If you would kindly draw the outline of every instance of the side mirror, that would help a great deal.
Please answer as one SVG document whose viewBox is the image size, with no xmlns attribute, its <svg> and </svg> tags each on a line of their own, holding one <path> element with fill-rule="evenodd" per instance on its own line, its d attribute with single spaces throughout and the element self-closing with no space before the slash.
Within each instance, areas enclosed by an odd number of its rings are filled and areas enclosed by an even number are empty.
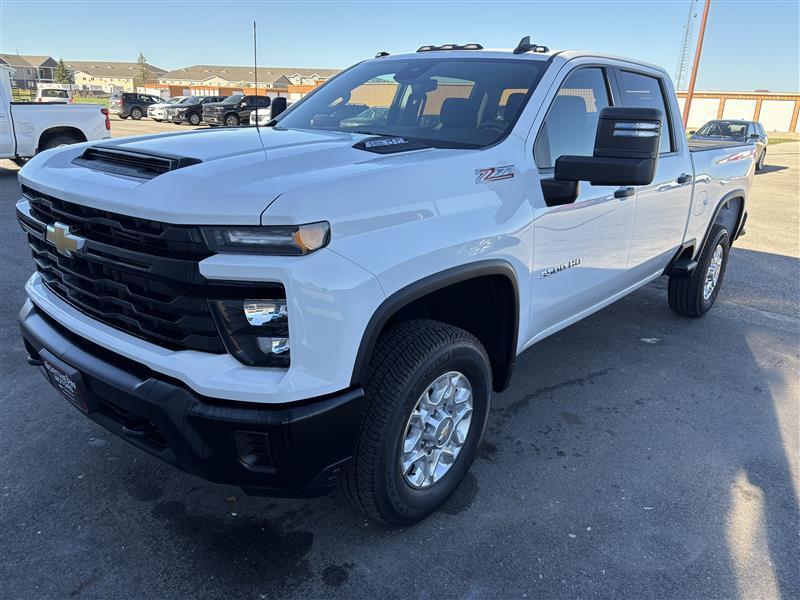
<svg viewBox="0 0 800 600">
<path fill-rule="evenodd" d="M 758 139 L 760 137 L 759 134 L 755 133 L 751 133 L 749 137 L 751 139 Z"/>
<path fill-rule="evenodd" d="M 281 113 L 286 110 L 287 106 L 287 98 L 280 96 L 272 99 L 271 104 L 271 118 L 273 119 Z"/>
<path fill-rule="evenodd" d="M 662 121 L 661 110 L 645 108 L 634 108 L 611 107 L 601 110 L 596 135 L 593 156 L 561 156 L 555 162 L 555 179 L 566 181 L 587 181 L 594 185 L 624 186 L 647 185 L 651 183 L 654 177 L 658 155 Z"/>
<path fill-rule="evenodd" d="M 691 130 L 690 129 L 689 134 L 692 135 L 696 134 L 696 130 Z"/>
</svg>

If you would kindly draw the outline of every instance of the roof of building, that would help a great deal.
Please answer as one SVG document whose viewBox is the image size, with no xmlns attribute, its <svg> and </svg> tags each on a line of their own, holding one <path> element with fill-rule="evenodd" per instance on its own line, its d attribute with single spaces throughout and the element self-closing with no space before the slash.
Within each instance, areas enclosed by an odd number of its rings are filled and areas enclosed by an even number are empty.
<svg viewBox="0 0 800 600">
<path fill-rule="evenodd" d="M 254 67 L 249 67 L 214 65 L 192 65 L 163 73 L 159 78 L 163 80 L 175 80 L 204 81 L 213 77 L 218 77 L 227 81 L 235 82 L 242 81 L 254 81 Z M 258 81 L 266 84 L 277 80 L 283 77 L 288 77 L 298 74 L 305 77 L 316 75 L 323 79 L 331 77 L 340 71 L 336 69 L 269 67 L 258 67 Z"/>
<path fill-rule="evenodd" d="M 9 65 L 19 67 L 33 67 L 35 68 L 44 66 L 49 67 L 55 67 L 58 61 L 49 56 L 43 55 L 30 55 L 8 54 L 0 54 L 0 60 Z"/>
<path fill-rule="evenodd" d="M 127 78 L 131 78 L 135 77 L 137 70 L 137 62 L 82 61 L 66 60 L 65 62 L 68 68 L 74 71 L 79 71 L 94 77 Z M 166 72 L 164 69 L 148 64 L 149 70 L 156 78 Z"/>
</svg>

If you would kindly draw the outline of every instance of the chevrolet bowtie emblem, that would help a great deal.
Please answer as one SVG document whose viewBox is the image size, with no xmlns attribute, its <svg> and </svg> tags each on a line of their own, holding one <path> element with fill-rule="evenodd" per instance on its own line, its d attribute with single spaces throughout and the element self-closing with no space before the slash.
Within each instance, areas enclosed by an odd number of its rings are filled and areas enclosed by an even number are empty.
<svg viewBox="0 0 800 600">
<path fill-rule="evenodd" d="M 55 246 L 56 250 L 63 255 L 69 257 L 74 253 L 76 254 L 82 252 L 85 243 L 85 239 L 70 233 L 69 226 L 56 222 L 53 226 L 47 225 L 46 240 Z"/>
</svg>

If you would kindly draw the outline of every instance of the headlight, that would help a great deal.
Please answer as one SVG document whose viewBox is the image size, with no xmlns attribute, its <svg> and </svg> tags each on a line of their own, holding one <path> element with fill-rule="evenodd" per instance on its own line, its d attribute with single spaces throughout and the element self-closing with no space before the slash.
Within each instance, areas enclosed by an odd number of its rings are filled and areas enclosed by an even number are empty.
<svg viewBox="0 0 800 600">
<path fill-rule="evenodd" d="M 290 353 L 287 304 L 285 298 L 273 299 L 220 300 L 210 301 L 216 323 L 228 352 L 244 364 L 254 366 L 288 368 L 290 363 Z"/>
<path fill-rule="evenodd" d="M 326 222 L 319 222 L 309 224 L 292 226 L 232 227 L 223 227 L 203 228 L 203 235 L 210 249 L 215 252 L 254 253 L 281 255 L 304 255 L 315 251 L 327 245 L 330 239 L 330 225 Z"/>
</svg>

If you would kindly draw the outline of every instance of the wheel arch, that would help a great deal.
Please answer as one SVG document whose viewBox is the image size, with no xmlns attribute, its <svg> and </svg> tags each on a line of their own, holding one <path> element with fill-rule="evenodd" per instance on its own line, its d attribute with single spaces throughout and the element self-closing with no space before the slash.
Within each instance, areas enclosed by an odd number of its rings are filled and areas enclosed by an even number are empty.
<svg viewBox="0 0 800 600">
<path fill-rule="evenodd" d="M 41 149 L 46 142 L 52 138 L 59 135 L 69 135 L 75 138 L 77 143 L 88 141 L 84 132 L 79 128 L 72 126 L 60 126 L 49 128 L 41 133 L 37 145 L 37 153 Z"/>
<path fill-rule="evenodd" d="M 436 319 L 464 329 L 476 336 L 486 348 L 491 361 L 494 391 L 501 391 L 507 387 L 515 362 L 519 322 L 519 288 L 515 270 L 508 262 L 499 259 L 474 262 L 433 274 L 400 289 L 384 300 L 372 315 L 363 333 L 356 357 L 351 380 L 353 386 L 363 385 L 367 377 L 369 362 L 380 335 L 396 322 L 423 316 Z M 478 298 L 471 297 L 465 302 L 452 303 L 453 295 L 486 291 Z M 490 318 L 481 319 L 481 308 L 491 311 Z"/>
<path fill-rule="evenodd" d="M 745 208 L 745 191 L 742 189 L 737 189 L 729 192 L 720 199 L 707 227 L 701 243 L 696 250 L 696 256 L 706 244 L 712 228 L 715 224 L 723 225 L 729 233 L 731 245 L 741 235 L 746 215 Z"/>
</svg>

